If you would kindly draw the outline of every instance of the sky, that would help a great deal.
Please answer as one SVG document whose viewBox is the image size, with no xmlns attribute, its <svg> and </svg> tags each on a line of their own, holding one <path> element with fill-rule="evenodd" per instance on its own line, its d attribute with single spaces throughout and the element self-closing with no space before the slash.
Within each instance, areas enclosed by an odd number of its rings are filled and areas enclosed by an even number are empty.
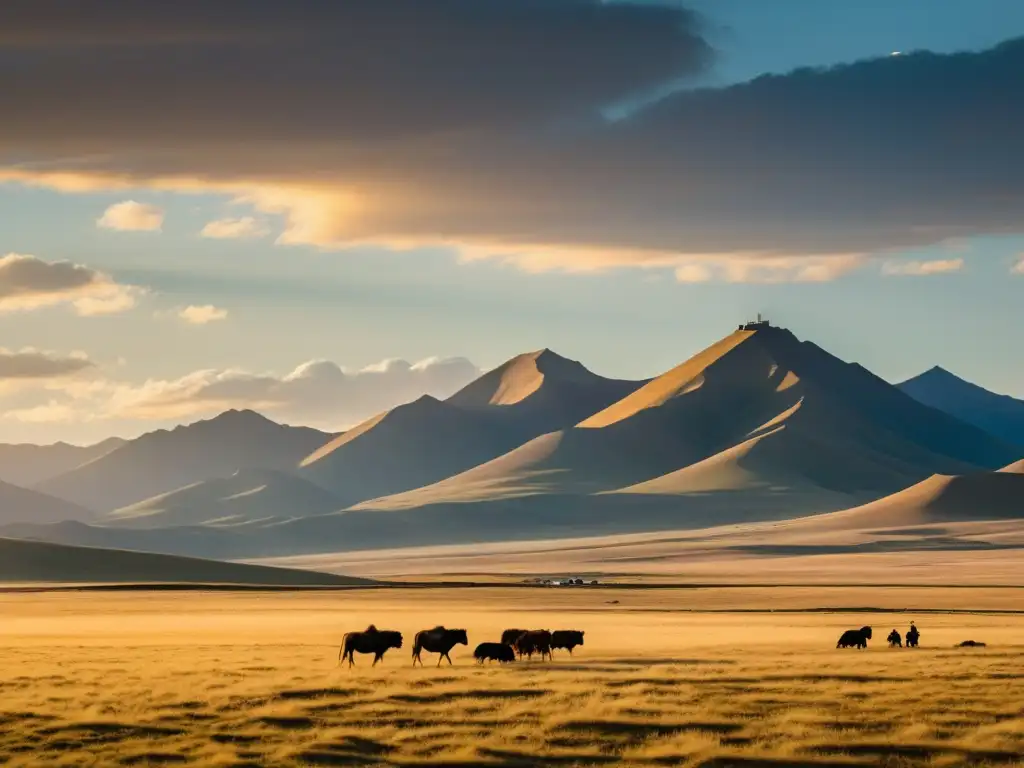
<svg viewBox="0 0 1024 768">
<path fill-rule="evenodd" d="M 586 0 L 379 0 L 372 4 L 300 0 L 222 0 L 216 13 L 204 2 L 89 0 L 70 9 L 56 0 L 12 0 L 0 12 L 0 320 L 0 442 L 92 442 L 205 418 L 229 407 L 252 407 L 280 420 L 338 430 L 423 392 L 443 397 L 514 354 L 547 347 L 609 377 L 646 378 L 670 368 L 757 314 L 895 382 L 938 364 L 993 391 L 1024 397 L 1024 362 L 1016 352 L 1024 304 L 1024 6 L 1017 0 L 696 0 L 667 4 Z"/>
</svg>

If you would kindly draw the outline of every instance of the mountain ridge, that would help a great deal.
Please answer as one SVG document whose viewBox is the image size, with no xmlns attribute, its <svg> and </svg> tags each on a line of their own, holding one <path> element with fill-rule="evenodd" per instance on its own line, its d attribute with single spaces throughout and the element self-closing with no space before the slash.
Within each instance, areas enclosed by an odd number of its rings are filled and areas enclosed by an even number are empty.
<svg viewBox="0 0 1024 768">
<path fill-rule="evenodd" d="M 613 400 L 643 383 L 604 378 L 587 370 L 583 365 L 546 349 L 518 355 L 484 374 L 444 401 L 425 396 L 372 417 L 327 444 L 302 462 L 302 476 L 337 494 L 350 505 L 434 483 L 508 451 L 540 433 L 572 425 L 589 412 Z"/>
<path fill-rule="evenodd" d="M 329 434 L 307 427 L 293 427 L 279 424 L 251 410 L 229 410 L 213 418 L 146 433 L 79 467 L 36 484 L 33 489 L 61 498 L 82 503 L 101 512 L 111 511 L 193 483 L 225 476 L 243 468 L 294 469 L 303 457 L 333 437 Z"/>
<path fill-rule="evenodd" d="M 1004 440 L 1024 449 L 1024 401 L 1010 396 L 996 393 L 962 378 L 939 366 L 934 366 L 926 371 L 895 386 L 920 402 L 980 428 Z"/>
</svg>

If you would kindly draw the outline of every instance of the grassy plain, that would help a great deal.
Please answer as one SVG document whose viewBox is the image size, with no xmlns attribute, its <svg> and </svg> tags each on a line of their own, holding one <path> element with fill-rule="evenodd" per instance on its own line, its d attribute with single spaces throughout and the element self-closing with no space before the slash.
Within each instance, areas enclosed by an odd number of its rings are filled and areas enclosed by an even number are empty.
<svg viewBox="0 0 1024 768">
<path fill-rule="evenodd" d="M 0 763 L 9 766 L 207 765 L 216 766 L 381 765 L 511 766 L 528 765 L 692 766 L 1023 765 L 1024 754 L 1024 589 L 755 588 L 711 589 L 381 589 L 310 593 L 84 592 L 0 593 Z M 586 646 L 554 659 L 480 668 L 471 661 L 472 647 L 511 626 L 585 629 Z M 337 666 L 338 642 L 345 631 L 372 623 L 404 632 L 407 644 L 375 669 L 361 656 L 353 670 Z M 470 648 L 457 647 L 454 667 L 411 668 L 410 648 L 414 632 L 438 623 L 469 629 Z M 904 630 L 912 618 L 921 627 L 923 647 L 914 651 L 885 649 L 884 637 L 893 626 Z M 865 624 L 874 626 L 875 637 L 868 651 L 834 651 L 841 630 Z M 953 649 L 964 638 L 986 641 L 985 649 Z"/>
</svg>

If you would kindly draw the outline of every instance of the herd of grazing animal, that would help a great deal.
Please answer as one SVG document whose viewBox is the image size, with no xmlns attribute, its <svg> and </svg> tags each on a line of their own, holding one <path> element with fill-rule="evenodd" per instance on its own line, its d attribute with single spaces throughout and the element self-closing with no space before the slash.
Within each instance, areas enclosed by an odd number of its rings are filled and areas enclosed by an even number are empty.
<svg viewBox="0 0 1024 768">
<path fill-rule="evenodd" d="M 866 626 L 859 629 L 852 629 L 844 632 L 837 643 L 837 648 L 846 648 L 855 647 L 861 649 L 867 648 L 867 641 L 872 638 L 872 627 Z M 920 632 L 912 621 L 905 637 L 907 648 L 918 647 Z M 903 647 L 903 638 L 897 630 L 893 629 L 886 638 L 890 648 Z"/>
<path fill-rule="evenodd" d="M 478 664 L 494 661 L 504 664 L 539 655 L 541 659 L 553 660 L 553 650 L 564 649 L 572 655 L 573 649 L 584 644 L 584 632 L 579 630 L 542 630 L 508 629 L 502 633 L 500 642 L 485 642 L 478 644 L 473 655 Z M 346 633 L 339 652 L 339 663 L 345 658 L 353 667 L 355 653 L 374 655 L 373 666 L 382 661 L 387 650 L 403 648 L 402 632 L 378 629 L 371 624 L 366 630 Z M 423 664 L 422 651 L 438 654 L 438 668 L 445 659 L 452 665 L 450 653 L 458 644 L 468 646 L 468 635 L 466 629 L 448 629 L 441 625 L 415 634 L 412 650 L 413 665 Z M 845 630 L 835 648 L 851 648 L 866 649 L 873 632 L 870 625 L 858 629 Z M 907 648 L 918 647 L 920 633 L 912 621 L 904 639 Z M 903 636 L 894 628 L 887 638 L 889 647 L 903 647 Z M 985 643 L 966 641 L 957 647 L 984 647 Z"/>
<path fill-rule="evenodd" d="M 504 664 L 526 657 L 530 660 L 536 653 L 543 659 L 553 660 L 552 650 L 565 649 L 572 655 L 573 649 L 584 644 L 584 632 L 577 630 L 533 630 L 511 629 L 503 631 L 500 642 L 486 642 L 478 644 L 473 655 L 477 663 L 482 664 L 486 661 L 496 661 Z M 347 659 L 350 667 L 354 666 L 354 653 L 374 654 L 373 666 L 382 661 L 387 650 L 403 648 L 403 637 L 401 632 L 377 629 L 373 624 L 365 630 L 345 633 L 339 653 L 339 662 Z M 457 645 L 468 645 L 468 636 L 465 629 L 449 629 L 441 626 L 416 633 L 413 643 L 412 654 L 413 666 L 423 663 L 421 656 L 423 651 L 438 654 L 438 668 L 445 659 L 452 664 L 450 653 Z"/>
</svg>

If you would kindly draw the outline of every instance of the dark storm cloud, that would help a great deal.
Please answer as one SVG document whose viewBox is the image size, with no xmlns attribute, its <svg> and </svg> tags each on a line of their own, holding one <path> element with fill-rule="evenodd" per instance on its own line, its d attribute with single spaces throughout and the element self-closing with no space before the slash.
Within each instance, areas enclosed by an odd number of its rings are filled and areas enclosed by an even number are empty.
<svg viewBox="0 0 1024 768">
<path fill-rule="evenodd" d="M 219 3 L 175 3 L 172 20 L 165 3 L 95 3 L 90 23 L 49 24 L 41 11 L 2 27 L 0 156 L 12 159 L 1 178 L 74 190 L 138 184 L 236 195 L 286 219 L 282 241 L 334 247 L 368 241 L 405 246 L 432 243 L 457 243 L 468 255 L 511 254 L 530 268 L 668 264 L 732 255 L 736 280 L 750 273 L 738 259 L 769 256 L 771 270 L 793 269 L 793 256 L 841 257 L 799 272 L 807 279 L 824 279 L 855 267 L 855 255 L 953 238 L 1024 230 L 1024 43 L 1016 40 L 988 51 L 944 56 L 922 53 L 769 77 L 726 89 L 681 92 L 623 120 L 600 119 L 599 109 L 706 66 L 710 54 L 692 14 L 663 7 L 567 0 L 379 0 L 371 2 L 285 3 L 223 1 Z M 685 279 L 703 279 L 699 268 L 687 270 Z"/>
<path fill-rule="evenodd" d="M 7 142 L 63 140 L 66 127 L 54 122 L 70 107 L 74 110 L 78 140 L 102 151 L 102 142 L 139 139 L 233 141 L 243 129 L 247 140 L 367 140 L 535 120 L 600 106 L 650 84 L 700 70 L 710 56 L 689 12 L 648 5 L 608 5 L 596 0 L 192 0 L 171 3 L 160 0 L 94 0 L 74 4 L 52 0 L 16 1 L 0 7 L 0 40 L 8 66 L 0 90 L 5 102 Z"/>
</svg>

